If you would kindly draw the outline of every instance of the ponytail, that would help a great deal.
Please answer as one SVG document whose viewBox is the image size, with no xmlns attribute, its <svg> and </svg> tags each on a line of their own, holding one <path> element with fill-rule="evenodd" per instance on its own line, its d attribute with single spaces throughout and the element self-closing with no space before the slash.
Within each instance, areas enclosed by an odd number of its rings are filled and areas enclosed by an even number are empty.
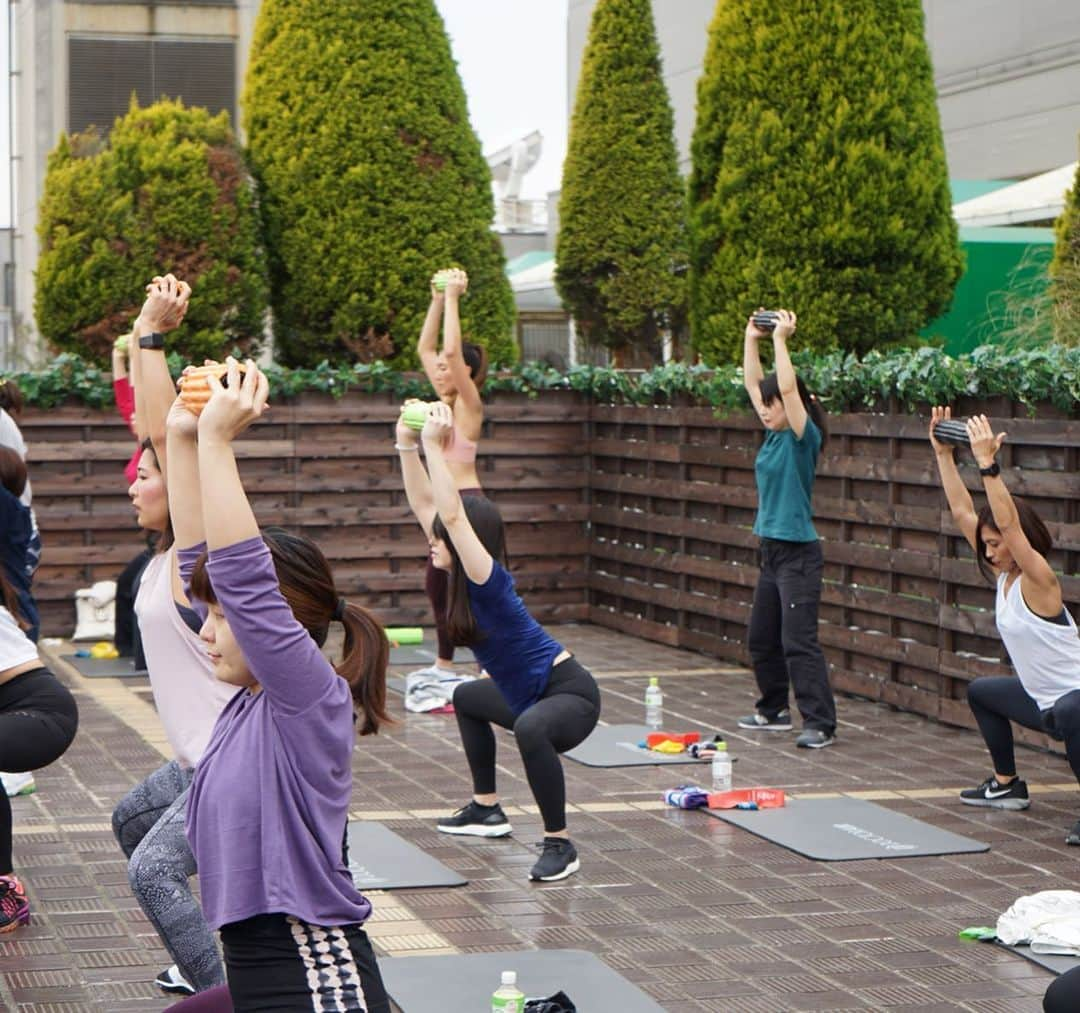
<svg viewBox="0 0 1080 1013">
<path fill-rule="evenodd" d="M 386 710 L 386 672 L 388 667 L 390 646 L 383 626 L 370 611 L 358 605 L 341 600 L 335 615 L 344 625 L 345 635 L 342 660 L 333 667 L 348 684 L 360 719 L 360 735 L 374 734 L 378 732 L 380 724 L 392 721 Z"/>
<path fill-rule="evenodd" d="M 25 632 L 30 629 L 30 624 L 21 613 L 17 593 L 8 580 L 2 566 L 0 566 L 0 602 L 12 616 L 17 625 Z"/>
</svg>

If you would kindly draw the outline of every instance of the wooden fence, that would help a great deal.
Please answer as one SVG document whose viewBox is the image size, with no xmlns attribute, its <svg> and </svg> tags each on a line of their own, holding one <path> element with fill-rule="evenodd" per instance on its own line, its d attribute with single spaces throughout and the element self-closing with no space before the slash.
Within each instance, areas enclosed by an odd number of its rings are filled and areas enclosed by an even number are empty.
<svg viewBox="0 0 1080 1013">
<path fill-rule="evenodd" d="M 513 571 L 529 604 L 544 622 L 586 621 L 733 661 L 746 662 L 745 632 L 756 574 L 754 456 L 762 435 L 756 418 L 697 407 L 625 407 L 590 404 L 567 391 L 529 398 L 499 393 L 488 405 L 480 463 L 482 483 L 507 516 Z M 964 698 L 965 683 L 978 674 L 1008 671 L 992 619 L 993 591 L 984 583 L 945 506 L 926 436 L 925 417 L 886 413 L 835 415 L 815 488 L 815 515 L 826 563 L 821 632 L 836 687 L 955 723 L 971 724 Z M 388 623 L 417 623 L 429 620 L 422 578 L 426 547 L 405 502 L 390 435 L 397 408 L 388 397 L 351 394 L 339 401 L 313 394 L 276 406 L 254 436 L 240 442 L 242 472 L 261 522 L 303 529 L 324 547 L 344 592 L 373 606 Z M 38 516 L 45 548 L 35 587 L 47 634 L 70 634 L 74 623 L 73 590 L 115 575 L 141 546 L 121 472 L 133 440 L 115 415 L 69 406 L 23 416 Z M 1033 421 L 1009 405 L 995 404 L 997 422 L 1010 433 L 1001 458 L 1010 489 L 1029 498 L 1047 519 L 1056 544 L 1052 558 L 1074 615 L 1080 611 L 1080 422 L 1041 415 Z M 974 491 L 980 483 L 968 455 L 961 453 L 965 478 Z"/>
</svg>

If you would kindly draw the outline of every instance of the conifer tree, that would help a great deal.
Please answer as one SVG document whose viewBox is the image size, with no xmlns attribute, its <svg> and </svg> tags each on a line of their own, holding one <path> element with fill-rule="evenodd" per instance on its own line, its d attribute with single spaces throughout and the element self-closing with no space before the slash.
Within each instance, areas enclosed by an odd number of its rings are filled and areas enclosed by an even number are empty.
<svg viewBox="0 0 1080 1013">
<path fill-rule="evenodd" d="M 193 286 L 190 307 L 183 326 L 167 336 L 167 346 L 198 362 L 234 348 L 255 353 L 263 333 L 267 290 L 253 190 L 225 112 L 213 117 L 204 108 L 185 108 L 180 101 L 162 101 L 142 109 L 136 105 L 115 123 L 106 139 L 95 129 L 61 139 L 49 158 L 38 226 L 41 250 L 36 271 L 35 313 L 39 330 L 57 350 L 79 353 L 101 364 L 107 363 L 113 340 L 129 328 L 144 299 L 143 286 L 155 275 L 173 272 Z"/>
<path fill-rule="evenodd" d="M 323 359 L 392 357 L 398 366 L 416 366 L 415 344 L 429 299 L 428 280 L 436 269 L 457 265 L 469 272 L 470 288 L 461 308 L 464 338 L 486 345 L 493 361 L 509 362 L 515 357 L 513 301 L 499 239 L 491 229 L 494 210 L 490 172 L 468 119 L 465 96 L 442 21 L 432 0 L 264 0 L 257 18 L 243 105 L 250 157 L 259 184 L 269 257 L 276 348 L 283 364 L 311 366 Z"/>
<path fill-rule="evenodd" d="M 663 77 L 650 0 L 599 0 L 594 10 L 573 113 L 560 200 L 560 228 L 556 253 L 556 285 L 586 340 L 628 353 L 630 359 L 644 365 L 658 354 L 660 331 L 680 329 L 685 318 L 686 260 L 684 184 L 679 174 L 671 105 Z"/>
<path fill-rule="evenodd" d="M 963 265 L 951 203 L 935 89 L 919 0 L 719 0 L 711 27 L 698 98 L 690 183 L 691 315 L 694 345 L 709 360 L 736 357 L 748 314 L 761 305 L 790 307 L 799 314 L 799 341 L 822 350 L 837 347 L 860 351 L 908 340 L 947 308 Z"/>
<path fill-rule="evenodd" d="M 1053 309 L 1053 329 L 1055 341 L 1070 345 L 1080 345 L 1080 165 L 1078 167 L 1073 185 L 1067 194 L 1064 208 L 1055 225 L 1055 245 L 1053 258 L 1050 265 L 1050 293 Z"/>
</svg>

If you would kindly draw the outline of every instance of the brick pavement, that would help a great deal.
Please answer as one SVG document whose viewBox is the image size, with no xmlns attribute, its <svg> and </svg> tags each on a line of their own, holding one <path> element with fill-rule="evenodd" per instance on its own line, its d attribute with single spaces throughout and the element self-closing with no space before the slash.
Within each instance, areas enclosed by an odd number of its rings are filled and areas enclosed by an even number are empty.
<svg viewBox="0 0 1080 1013">
<path fill-rule="evenodd" d="M 841 699 L 839 743 L 821 752 L 795 751 L 793 735 L 740 733 L 734 722 L 754 701 L 751 676 L 702 657 L 581 625 L 558 633 L 601 678 L 605 721 L 641 721 L 645 676 L 661 673 L 669 724 L 722 729 L 736 757 L 735 783 L 776 785 L 796 794 L 847 792 L 992 844 L 987 854 L 843 863 L 814 863 L 702 814 L 667 809 L 658 797 L 692 767 L 599 769 L 566 763 L 571 831 L 582 855 L 582 872 L 562 883 L 537 887 L 525 879 L 542 830 L 510 740 L 500 737 L 500 789 L 515 822 L 515 838 L 493 841 L 444 837 L 433 830 L 433 817 L 465 802 L 470 788 L 452 716 L 400 714 L 400 724 L 357 747 L 355 762 L 355 816 L 380 820 L 471 880 L 465 888 L 374 893 L 370 930 L 380 955 L 572 946 L 593 951 L 672 1011 L 905 1010 L 1038 1011 L 1050 974 L 1004 950 L 957 940 L 958 928 L 989 923 L 1020 894 L 1073 886 L 1080 853 L 1063 845 L 1064 833 L 1077 816 L 1076 787 L 1062 757 L 1021 749 L 1021 772 L 1035 789 L 1032 809 L 1025 813 L 992 813 L 960 806 L 954 792 L 985 777 L 989 760 L 977 736 L 865 702 Z M 82 713 L 80 736 L 63 760 L 38 774 L 38 794 L 14 801 L 17 865 L 28 882 L 35 916 L 32 925 L 0 940 L 0 1006 L 21 1013 L 157 1011 L 170 1005 L 149 982 L 169 960 L 132 898 L 108 822 L 113 803 L 160 762 L 163 746 L 144 681 L 87 680 L 66 669 L 61 677 L 77 693 Z"/>
</svg>

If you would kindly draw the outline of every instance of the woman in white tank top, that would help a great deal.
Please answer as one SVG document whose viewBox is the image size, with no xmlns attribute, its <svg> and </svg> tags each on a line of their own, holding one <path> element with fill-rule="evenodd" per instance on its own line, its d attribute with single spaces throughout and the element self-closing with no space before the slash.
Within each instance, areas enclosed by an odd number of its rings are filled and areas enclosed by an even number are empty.
<svg viewBox="0 0 1080 1013">
<path fill-rule="evenodd" d="M 1026 784 L 1016 773 L 1011 722 L 1046 733 L 1065 744 L 1067 758 L 1075 776 L 1080 782 L 1080 640 L 1076 623 L 1064 604 L 1060 580 L 1046 559 L 1053 542 L 1045 524 L 1031 506 L 1010 496 L 995 458 L 1006 434 L 994 433 L 985 415 L 975 416 L 966 422 L 970 445 L 982 477 L 988 502 L 978 513 L 954 462 L 952 447 L 935 440 L 934 425 L 951 417 L 949 408 L 934 407 L 931 420 L 930 438 L 953 519 L 975 552 L 980 571 L 997 586 L 995 621 L 1017 676 L 983 677 L 969 683 L 968 700 L 995 764 L 993 775 L 977 787 L 960 792 L 962 803 L 990 808 L 1020 810 L 1031 805 Z M 1080 845 L 1080 820 L 1067 834 L 1066 844 Z"/>
</svg>

